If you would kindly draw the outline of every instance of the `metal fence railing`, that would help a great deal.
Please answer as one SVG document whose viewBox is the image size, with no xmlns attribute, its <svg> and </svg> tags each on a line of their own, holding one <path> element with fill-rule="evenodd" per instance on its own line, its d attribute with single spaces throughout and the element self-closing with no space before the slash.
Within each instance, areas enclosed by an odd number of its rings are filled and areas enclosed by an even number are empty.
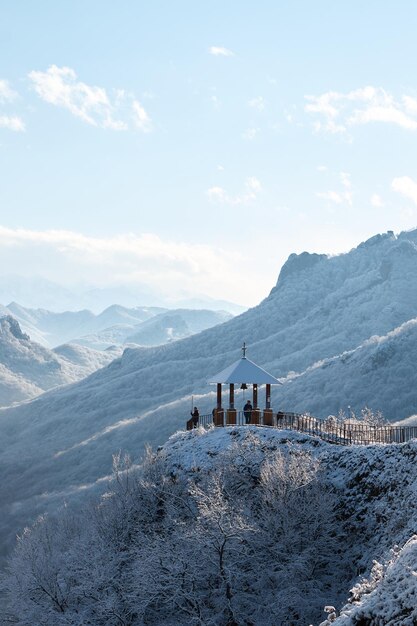
<svg viewBox="0 0 417 626">
<path fill-rule="evenodd" d="M 417 437 L 417 426 L 409 426 L 371 425 L 353 420 L 340 421 L 334 418 L 321 419 L 305 414 L 282 412 L 275 413 L 255 409 L 249 416 L 242 411 L 229 412 L 224 410 L 199 416 L 198 422 L 194 423 L 192 417 L 187 423 L 188 430 L 198 426 L 208 428 L 214 426 L 243 426 L 248 424 L 272 427 L 288 430 L 293 430 L 311 435 L 318 436 L 325 441 L 341 445 L 366 445 L 376 443 L 403 443 Z"/>
</svg>

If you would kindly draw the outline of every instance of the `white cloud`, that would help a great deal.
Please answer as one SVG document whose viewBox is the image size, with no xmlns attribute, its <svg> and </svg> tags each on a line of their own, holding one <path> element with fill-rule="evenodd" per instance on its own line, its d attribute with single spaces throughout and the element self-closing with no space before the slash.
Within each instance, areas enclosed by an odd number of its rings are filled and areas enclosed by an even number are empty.
<svg viewBox="0 0 417 626">
<path fill-rule="evenodd" d="M 234 53 L 229 49 L 224 47 L 218 46 L 211 46 L 208 51 L 211 55 L 218 56 L 222 56 L 229 57 L 234 56 Z"/>
<path fill-rule="evenodd" d="M 25 131 L 25 125 L 23 121 L 20 117 L 16 116 L 10 116 L 0 115 L 0 128 L 6 128 L 15 132 L 21 132 Z"/>
<path fill-rule="evenodd" d="M 253 108 L 261 112 L 265 109 L 265 101 L 263 97 L 262 96 L 258 96 L 258 97 L 253 98 L 248 101 L 248 105 L 252 108 Z"/>
<path fill-rule="evenodd" d="M 223 187 L 217 186 L 212 187 L 207 190 L 206 193 L 210 200 L 222 204 L 237 205 L 248 204 L 256 200 L 257 196 L 262 190 L 262 186 L 258 178 L 252 176 L 245 179 L 244 188 L 241 193 L 234 195 L 229 194 Z"/>
<path fill-rule="evenodd" d="M 209 188 L 206 193 L 209 198 L 210 199 L 215 201 L 224 202 L 226 201 L 228 197 L 226 192 L 225 189 L 219 186 L 216 186 Z"/>
<path fill-rule="evenodd" d="M 0 267 L 21 276 L 37 276 L 63 284 L 70 285 L 75 283 L 75 277 L 82 276 L 85 283 L 103 286 L 145 284 L 167 296 L 175 298 L 204 292 L 213 297 L 235 298 L 241 300 L 240 287 L 232 287 L 239 284 L 240 270 L 246 258 L 239 253 L 212 246 L 187 242 L 165 240 L 154 234 L 132 234 L 126 233 L 108 237 L 93 237 L 65 230 L 50 230 L 40 231 L 0 227 Z"/>
<path fill-rule="evenodd" d="M 382 199 L 378 194 L 374 193 L 371 197 L 370 200 L 372 206 L 376 208 L 380 208 L 384 206 L 384 203 Z"/>
<path fill-rule="evenodd" d="M 6 114 L 0 113 L 0 128 L 4 128 L 16 132 L 21 132 L 25 131 L 25 125 L 21 117 L 14 114 Z M 6 105 L 16 99 L 18 95 L 10 86 L 7 80 L 0 79 L 0 105 Z"/>
<path fill-rule="evenodd" d="M 414 180 L 406 176 L 398 177 L 393 180 L 391 185 L 393 190 L 412 200 L 413 203 L 417 205 L 417 184 Z"/>
<path fill-rule="evenodd" d="M 342 184 L 346 189 L 350 189 L 351 187 L 351 185 L 350 174 L 346 172 L 340 172 L 340 179 Z"/>
<path fill-rule="evenodd" d="M 351 189 L 352 185 L 351 183 L 350 174 L 346 172 L 340 172 L 339 177 L 343 190 L 341 191 L 337 191 L 331 190 L 323 192 L 316 193 L 316 196 L 327 201 L 331 202 L 335 204 L 341 204 L 346 203 L 351 206 L 352 202 L 352 193 Z"/>
<path fill-rule="evenodd" d="M 338 192 L 332 191 L 327 191 L 325 192 L 320 192 L 316 193 L 317 197 L 338 204 L 340 204 L 344 202 L 344 198 L 343 194 Z"/>
<path fill-rule="evenodd" d="M 132 103 L 134 126 L 139 130 L 146 133 L 152 131 L 152 123 L 150 118 L 145 110 L 141 104 L 136 100 Z"/>
<path fill-rule="evenodd" d="M 250 141 L 255 139 L 259 132 L 259 128 L 247 128 L 242 134 L 242 138 L 246 140 Z"/>
<path fill-rule="evenodd" d="M 304 97 L 308 102 L 305 106 L 305 111 L 310 114 L 321 116 L 320 120 L 315 119 L 314 128 L 317 132 L 323 131 L 333 133 L 345 133 L 350 127 L 377 122 L 394 124 L 408 130 L 417 130 L 417 100 L 409 96 L 403 95 L 398 101 L 390 93 L 379 87 L 367 86 L 346 93 L 329 91 L 318 96 L 309 95 Z"/>
<path fill-rule="evenodd" d="M 252 176 L 253 177 L 249 177 L 246 181 L 246 187 L 257 193 L 261 191 L 262 189 L 260 181 L 256 177 Z"/>
<path fill-rule="evenodd" d="M 7 81 L 3 79 L 0 79 L 0 103 L 10 102 L 16 99 L 17 97 L 17 93 L 12 89 Z"/>
<path fill-rule="evenodd" d="M 122 113 L 125 117 L 124 106 L 131 98 L 121 89 L 114 91 L 113 98 L 110 98 L 105 89 L 97 86 L 92 86 L 78 80 L 76 72 L 71 68 L 51 65 L 46 72 L 38 71 L 32 71 L 28 75 L 33 84 L 35 90 L 40 98 L 49 103 L 69 110 L 72 114 L 93 126 L 119 131 L 128 129 L 129 125 L 126 119 L 119 119 Z M 149 116 L 139 102 L 133 99 L 131 103 L 134 127 L 143 132 L 149 132 L 151 127 Z"/>
<path fill-rule="evenodd" d="M 317 171 L 324 172 L 328 171 L 328 167 L 324 165 L 320 165 L 316 167 Z"/>
</svg>

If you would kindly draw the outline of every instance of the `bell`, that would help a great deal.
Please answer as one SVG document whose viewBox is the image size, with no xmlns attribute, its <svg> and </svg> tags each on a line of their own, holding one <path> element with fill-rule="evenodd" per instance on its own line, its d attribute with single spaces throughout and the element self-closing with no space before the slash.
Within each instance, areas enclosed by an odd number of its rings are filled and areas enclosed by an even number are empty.
<svg viewBox="0 0 417 626">
<path fill-rule="evenodd" d="M 242 383 L 240 387 L 241 390 L 247 390 L 248 388 L 246 384 L 244 383 Z"/>
</svg>

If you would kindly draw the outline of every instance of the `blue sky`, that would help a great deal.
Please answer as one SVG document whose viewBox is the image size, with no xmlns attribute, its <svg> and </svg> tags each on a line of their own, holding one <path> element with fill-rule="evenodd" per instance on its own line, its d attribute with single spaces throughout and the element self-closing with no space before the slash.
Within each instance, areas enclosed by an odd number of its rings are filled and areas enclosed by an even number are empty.
<svg viewBox="0 0 417 626">
<path fill-rule="evenodd" d="M 36 275 L 68 285 L 79 282 L 98 286 L 145 283 L 164 293 L 182 296 L 198 293 L 253 305 L 266 295 L 275 282 L 281 265 L 292 251 L 343 253 L 375 233 L 390 229 L 396 232 L 417 226 L 417 80 L 415 71 L 417 8 L 416 2 L 294 0 L 290 2 L 204 1 L 70 1 L 0 2 L 0 274 Z"/>
</svg>

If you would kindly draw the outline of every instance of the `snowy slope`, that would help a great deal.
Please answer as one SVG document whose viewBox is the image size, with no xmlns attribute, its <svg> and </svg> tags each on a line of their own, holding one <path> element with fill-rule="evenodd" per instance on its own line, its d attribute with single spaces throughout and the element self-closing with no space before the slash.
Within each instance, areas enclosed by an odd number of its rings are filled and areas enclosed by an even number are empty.
<svg viewBox="0 0 417 626">
<path fill-rule="evenodd" d="M 232 315 L 224 311 L 174 309 L 155 316 L 137 326 L 134 332 L 128 335 L 125 340 L 125 343 L 129 343 L 138 344 L 142 346 L 155 346 L 164 344 L 174 340 L 178 340 L 192 335 L 231 319 Z"/>
<path fill-rule="evenodd" d="M 32 398 L 49 389 L 77 381 L 87 376 L 96 370 L 106 365 L 120 354 L 120 350 L 110 350 L 106 352 L 99 352 L 76 346 L 64 345 L 54 351 L 49 350 L 31 340 L 27 334 L 22 332 L 17 321 L 10 316 L 0 318 L 0 407 L 10 406 L 11 404 Z"/>
<path fill-rule="evenodd" d="M 391 233 L 374 237 L 349 253 L 335 257 L 308 254 L 292 255 L 282 269 L 277 285 L 260 305 L 223 324 L 186 339 L 156 348 L 126 349 L 121 358 L 76 384 L 47 393 L 28 404 L 0 412 L 0 463 L 6 479 L 0 489 L 0 496 L 9 515 L 18 523 L 41 506 L 39 498 L 42 493 L 65 489 L 92 482 L 108 472 L 109 460 L 115 450 L 124 449 L 139 457 L 146 441 L 159 446 L 178 428 L 182 427 L 189 412 L 192 394 L 202 412 L 211 410 L 214 403 L 214 390 L 205 384 L 208 378 L 238 358 L 243 340 L 249 345 L 249 357 L 276 376 L 286 377 L 290 371 L 303 372 L 316 363 L 354 349 L 351 370 L 344 369 L 350 359 L 336 358 L 334 366 L 319 368 L 317 375 L 329 374 L 324 387 L 316 387 L 315 371 L 274 390 L 273 405 L 277 410 L 288 393 L 284 408 L 290 410 L 299 406 L 321 415 L 366 404 L 382 410 L 387 417 L 399 419 L 416 412 L 417 400 L 413 399 L 415 372 L 401 365 L 417 359 L 412 322 L 385 342 L 365 344 L 374 334 L 383 337 L 417 315 L 417 291 L 415 287 L 417 268 L 417 231 L 396 236 Z M 389 343 L 396 346 L 398 341 L 398 354 L 371 372 L 355 367 L 355 361 L 366 363 L 366 353 L 371 359 Z M 377 400 L 373 385 L 387 386 L 381 402 L 374 406 Z M 361 383 L 348 385 L 346 371 Z M 237 394 L 237 406 L 241 406 L 242 396 Z M 390 372 L 391 362 L 397 373 Z M 4 525 L 15 523 L 11 518 Z"/>
<path fill-rule="evenodd" d="M 413 535 L 401 548 L 395 547 L 390 558 L 384 564 L 376 562 L 368 579 L 360 582 L 352 589 L 352 597 L 350 603 L 344 606 L 339 618 L 331 622 L 336 626 L 356 626 L 360 624 L 366 624 L 370 626 L 415 626 L 417 619 L 417 535 Z M 330 626 L 326 619 L 322 626 Z"/>
<path fill-rule="evenodd" d="M 43 309 L 30 309 L 13 302 L 6 307 L 0 304 L 0 315 L 12 315 L 19 323 L 22 329 L 34 340 L 46 347 L 53 347 L 69 342 L 74 343 L 98 350 L 106 349 L 112 345 L 137 344 L 147 346 L 157 345 L 183 338 L 230 319 L 232 315 L 224 311 L 181 309 L 168 310 L 160 307 L 140 307 L 128 308 L 113 304 L 97 315 L 88 310 L 57 313 Z"/>
<path fill-rule="evenodd" d="M 117 305 L 112 305 L 97 315 L 88 310 L 76 311 L 67 311 L 58 313 L 43 309 L 30 309 L 22 306 L 15 302 L 11 302 L 7 307 L 2 307 L 3 314 L 9 314 L 18 320 L 23 330 L 40 343 L 48 347 L 54 347 L 81 337 L 106 331 L 108 340 L 105 347 L 114 344 L 122 343 L 127 335 L 132 332 L 138 324 L 164 311 L 165 310 L 157 307 L 136 307 L 131 309 Z M 120 340 L 120 329 L 123 329 Z"/>
<path fill-rule="evenodd" d="M 339 626 L 414 626 L 416 617 L 417 567 L 417 440 L 404 444 L 339 447 L 302 434 L 250 426 L 176 433 L 145 465 L 142 480 L 122 479 L 120 472 L 114 484 L 102 483 L 101 490 L 106 490 L 97 519 L 83 504 L 81 493 L 62 493 L 60 497 L 82 511 L 78 520 L 65 506 L 61 522 L 53 523 L 49 535 L 42 531 L 43 521 L 18 549 L 12 569 L 18 576 L 10 581 L 13 598 L 12 611 L 28 623 L 36 623 L 41 616 L 47 626 L 56 626 L 56 608 L 47 592 L 32 595 L 33 587 L 58 578 L 67 589 L 64 618 L 99 624 L 118 607 L 119 614 L 136 615 L 154 599 L 156 604 L 145 623 L 179 625 L 198 623 L 227 623 L 222 617 L 222 568 L 216 570 L 216 550 L 225 538 L 223 560 L 231 591 L 228 597 L 237 622 L 268 626 L 275 623 L 303 626 L 334 623 Z M 324 607 L 333 605 L 340 616 L 335 622 L 325 621 Z M 182 602 L 180 580 L 196 582 L 186 586 L 186 603 Z M 170 608 L 170 595 L 177 610 Z M 84 494 L 101 488 L 98 484 Z"/>
<path fill-rule="evenodd" d="M 323 418 L 329 414 L 337 414 L 342 407 L 347 413 L 347 404 L 357 415 L 365 405 L 375 410 L 382 409 L 386 417 L 392 421 L 414 413 L 417 407 L 415 362 L 417 357 L 417 317 L 382 336 L 373 336 L 356 348 L 336 356 L 316 363 L 298 375 L 291 373 L 287 378 L 282 379 L 283 385 L 279 390 L 279 406 L 283 409 L 309 413 Z M 404 420 L 404 426 L 416 422 L 416 417 Z M 341 407 L 341 398 L 345 398 L 345 405 Z"/>
</svg>

